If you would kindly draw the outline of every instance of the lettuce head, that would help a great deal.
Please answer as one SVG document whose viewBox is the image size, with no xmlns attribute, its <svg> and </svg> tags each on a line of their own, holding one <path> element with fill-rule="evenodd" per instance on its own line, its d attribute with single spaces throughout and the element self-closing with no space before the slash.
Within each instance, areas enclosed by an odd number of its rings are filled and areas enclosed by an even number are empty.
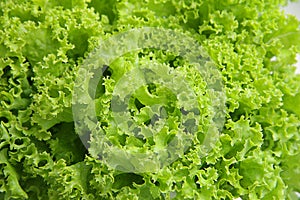
<svg viewBox="0 0 300 200">
<path fill-rule="evenodd" d="M 295 73 L 296 54 L 300 52 L 300 22 L 293 16 L 285 14 L 280 8 L 289 2 L 285 0 L 223 0 L 64 0 L 2 0 L 0 4 L 0 199 L 203 199 L 299 199 L 300 187 L 300 76 Z"/>
</svg>

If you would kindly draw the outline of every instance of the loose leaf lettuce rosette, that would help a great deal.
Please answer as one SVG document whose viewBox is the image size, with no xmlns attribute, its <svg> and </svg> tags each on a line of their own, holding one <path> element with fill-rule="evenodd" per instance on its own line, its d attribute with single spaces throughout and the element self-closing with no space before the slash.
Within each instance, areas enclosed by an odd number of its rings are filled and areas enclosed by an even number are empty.
<svg viewBox="0 0 300 200">
<path fill-rule="evenodd" d="M 0 199 L 238 199 L 296 199 L 300 189 L 300 132 L 300 76 L 295 73 L 296 54 L 300 52 L 300 23 L 294 16 L 286 15 L 280 8 L 288 1 L 241 1 L 133 0 L 68 0 L 64 1 L 50 0 L 7 0 L 0 3 Z M 105 60 L 113 55 L 113 59 Z"/>
</svg>

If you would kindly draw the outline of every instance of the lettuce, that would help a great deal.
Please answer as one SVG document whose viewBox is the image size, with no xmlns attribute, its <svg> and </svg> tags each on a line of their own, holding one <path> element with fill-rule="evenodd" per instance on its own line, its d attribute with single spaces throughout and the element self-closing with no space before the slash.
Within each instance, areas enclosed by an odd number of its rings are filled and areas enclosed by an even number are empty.
<svg viewBox="0 0 300 200">
<path fill-rule="evenodd" d="M 153 0 L 142 1 L 132 0 L 111 1 L 105 0 L 5 0 L 0 3 L 0 199 L 237 199 L 299 199 L 295 193 L 300 191 L 299 179 L 300 173 L 299 157 L 300 153 L 300 112 L 299 108 L 300 94 L 300 76 L 295 74 L 296 54 L 300 52 L 300 22 L 293 16 L 287 15 L 279 8 L 288 2 L 283 0 L 250 1 L 240 0 L 221 1 Z M 211 150 L 204 157 L 202 145 L 210 123 L 213 104 L 210 100 L 215 93 L 210 93 L 203 74 L 199 75 L 186 59 L 171 52 L 147 48 L 124 54 L 105 67 L 99 84 L 91 82 L 87 83 L 95 86 L 93 91 L 83 91 L 89 94 L 95 93 L 94 103 L 97 121 L 111 143 L 118 147 L 134 152 L 154 150 L 165 147 L 176 135 L 180 119 L 184 117 L 184 110 L 175 102 L 179 99 L 168 88 L 150 84 L 135 90 L 128 102 L 136 123 L 142 127 L 152 122 L 150 116 L 158 114 L 149 108 L 159 101 L 161 105 L 157 110 L 165 110 L 167 125 L 160 133 L 147 140 L 120 132 L 112 122 L 111 102 L 114 96 L 114 89 L 125 74 L 134 68 L 138 61 L 143 67 L 155 62 L 160 69 L 177 72 L 197 95 L 197 103 L 201 114 L 188 115 L 187 127 L 194 128 L 193 118 L 201 123 L 193 137 L 187 140 L 191 145 L 182 152 L 180 141 L 174 150 L 175 160 L 157 171 L 135 172 L 113 167 L 97 158 L 101 145 L 97 146 L 97 137 L 90 137 L 91 143 L 81 141 L 82 137 L 76 131 L 76 121 L 73 116 L 72 101 L 78 78 L 82 77 L 82 67 L 87 59 L 106 41 L 118 34 L 143 27 L 157 27 L 185 34 L 197 41 L 209 55 L 220 75 L 226 97 L 226 103 L 222 111 L 225 115 L 224 124 L 218 131 L 218 136 Z M 83 120 L 83 127 L 93 126 L 89 120 Z M 189 91 L 182 90 L 182 96 L 189 95 Z M 176 43 L 174 51 L 184 44 Z M 173 37 L 164 36 L 168 42 Z M 120 160 L 110 162 L 117 165 Z M 83 106 L 86 99 L 82 98 Z M 164 80 L 170 80 L 165 75 Z"/>
</svg>

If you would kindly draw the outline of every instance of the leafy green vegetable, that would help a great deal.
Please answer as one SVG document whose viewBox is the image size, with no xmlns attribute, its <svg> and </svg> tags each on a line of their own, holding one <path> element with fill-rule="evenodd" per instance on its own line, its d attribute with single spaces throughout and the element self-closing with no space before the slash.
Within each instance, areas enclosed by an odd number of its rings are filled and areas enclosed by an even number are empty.
<svg viewBox="0 0 300 200">
<path fill-rule="evenodd" d="M 65 1 L 51 0 L 6 0 L 0 2 L 0 199 L 233 199 L 239 197 L 243 199 L 299 199 L 295 193 L 300 191 L 299 179 L 300 173 L 299 157 L 300 153 L 300 76 L 295 74 L 296 54 L 300 52 L 300 24 L 295 17 L 286 15 L 279 7 L 288 3 L 284 0 L 249 1 L 243 0 L 208 1 L 178 0 L 122 0 L 118 1 L 98 0 L 69 0 Z M 202 45 L 216 65 L 222 76 L 226 98 L 226 115 L 224 127 L 212 150 L 204 157 L 198 156 L 203 153 L 201 147 L 211 111 L 209 97 L 205 81 L 194 70 L 184 58 L 162 50 L 146 49 L 126 54 L 117 59 L 105 70 L 100 83 L 95 85 L 96 95 L 95 103 L 97 119 L 111 142 L 117 146 L 135 151 L 154 148 L 154 144 L 165 145 L 176 135 L 172 130 L 177 130 L 178 122 L 183 115 L 176 98 L 169 89 L 152 83 L 136 90 L 129 99 L 129 105 L 136 121 L 145 126 L 150 125 L 156 113 L 149 109 L 158 100 L 164 107 L 168 127 L 152 138 L 148 137 L 146 141 L 141 138 L 122 134 L 111 122 L 112 111 L 110 105 L 115 87 L 118 81 L 139 62 L 145 65 L 155 62 L 163 69 L 174 70 L 186 78 L 188 83 L 198 96 L 200 112 L 199 117 L 202 126 L 192 140 L 192 145 L 176 160 L 157 172 L 129 173 L 112 168 L 93 156 L 98 153 L 96 149 L 88 151 L 75 130 L 72 109 L 72 98 L 75 80 L 80 74 L 80 68 L 85 59 L 105 40 L 116 34 L 139 27 L 159 27 L 173 30 L 190 35 Z"/>
</svg>

